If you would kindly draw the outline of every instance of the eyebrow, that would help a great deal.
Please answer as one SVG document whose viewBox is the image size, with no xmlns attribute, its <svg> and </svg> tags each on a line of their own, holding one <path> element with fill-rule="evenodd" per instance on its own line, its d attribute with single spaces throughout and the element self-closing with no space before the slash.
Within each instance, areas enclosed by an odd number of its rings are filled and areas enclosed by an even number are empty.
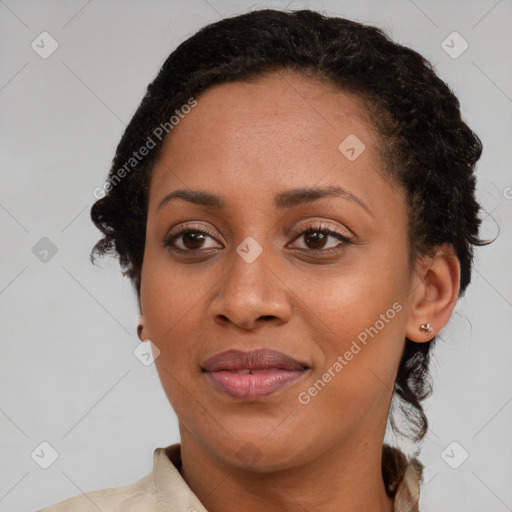
<svg viewBox="0 0 512 512">
<path fill-rule="evenodd" d="M 329 186 L 313 188 L 297 188 L 285 191 L 280 193 L 275 196 L 275 205 L 277 209 L 291 208 L 303 204 L 313 202 L 322 198 L 331 197 L 340 197 L 349 200 L 358 205 L 368 212 L 373 217 L 375 217 L 369 206 L 364 201 L 340 186 Z M 172 200 L 177 199 L 181 199 L 189 202 L 193 204 L 215 209 L 223 209 L 226 204 L 224 199 L 220 196 L 202 190 L 178 189 L 167 195 L 160 201 L 156 210 L 158 212 L 161 208 Z"/>
</svg>

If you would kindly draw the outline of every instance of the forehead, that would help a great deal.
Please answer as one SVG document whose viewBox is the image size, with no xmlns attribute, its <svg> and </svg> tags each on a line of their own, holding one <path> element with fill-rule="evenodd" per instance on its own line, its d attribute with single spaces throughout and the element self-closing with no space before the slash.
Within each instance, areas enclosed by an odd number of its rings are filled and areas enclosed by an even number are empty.
<svg viewBox="0 0 512 512">
<path fill-rule="evenodd" d="M 197 106 L 184 116 L 165 139 L 153 171 L 150 198 L 152 202 L 163 188 L 206 188 L 224 195 L 237 191 L 241 194 L 248 185 L 252 186 L 251 197 L 269 195 L 292 186 L 312 186 L 316 184 L 340 184 L 349 189 L 357 189 L 367 185 L 370 178 L 376 184 L 383 179 L 383 166 L 378 148 L 378 138 L 368 120 L 362 99 L 353 94 L 341 91 L 316 79 L 305 78 L 289 71 L 279 71 L 260 77 L 254 82 L 233 82 L 213 86 L 197 97 Z M 359 155 L 356 159 L 350 159 L 343 153 L 351 145 Z"/>
</svg>

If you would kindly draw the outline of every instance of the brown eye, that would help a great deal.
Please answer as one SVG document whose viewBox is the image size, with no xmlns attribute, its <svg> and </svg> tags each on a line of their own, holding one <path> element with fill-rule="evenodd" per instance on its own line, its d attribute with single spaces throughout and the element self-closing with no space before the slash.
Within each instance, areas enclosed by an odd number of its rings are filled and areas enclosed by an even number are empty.
<svg viewBox="0 0 512 512">
<path fill-rule="evenodd" d="M 312 249 L 322 249 L 325 245 L 329 237 L 329 235 L 325 232 L 315 231 L 317 232 L 307 232 L 303 235 L 307 246 Z"/>
<path fill-rule="evenodd" d="M 203 244 L 205 239 L 205 235 L 201 233 L 194 233 L 186 233 L 182 234 L 182 238 L 183 244 L 187 249 L 193 250 L 200 249 Z"/>
<path fill-rule="evenodd" d="M 208 232 L 195 228 L 187 228 L 176 233 L 164 240 L 164 246 L 173 250 L 185 252 L 194 252 L 206 249 L 210 249 L 219 244 L 209 247 L 205 247 L 205 242 L 209 239 L 215 240 Z"/>
<path fill-rule="evenodd" d="M 346 245 L 352 243 L 349 237 L 339 232 L 331 230 L 326 224 L 321 225 L 309 226 L 304 230 L 297 235 L 293 240 L 303 240 L 304 243 L 302 247 L 296 247 L 300 249 L 320 252 L 331 252 L 341 249 Z M 330 239 L 333 239 L 339 243 L 326 247 Z"/>
</svg>

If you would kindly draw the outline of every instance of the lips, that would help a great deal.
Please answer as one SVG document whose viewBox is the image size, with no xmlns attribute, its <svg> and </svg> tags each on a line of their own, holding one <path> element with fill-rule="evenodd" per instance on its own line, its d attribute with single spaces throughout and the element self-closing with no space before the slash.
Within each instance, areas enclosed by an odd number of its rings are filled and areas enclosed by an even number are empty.
<svg viewBox="0 0 512 512">
<path fill-rule="evenodd" d="M 248 352 L 244 352 L 237 350 L 230 350 L 222 352 L 214 356 L 203 363 L 202 367 L 205 371 L 210 372 L 225 370 L 252 370 L 257 371 L 261 370 L 278 369 L 293 371 L 307 369 L 306 365 L 285 354 L 278 351 L 267 349 L 259 349 Z"/>
<path fill-rule="evenodd" d="M 255 400 L 273 393 L 301 379 L 310 367 L 283 353 L 274 350 L 264 349 L 259 349 L 249 352 L 244 352 L 237 350 L 228 350 L 214 356 L 203 363 L 201 367 L 210 383 L 219 391 L 232 397 L 247 400 Z"/>
</svg>

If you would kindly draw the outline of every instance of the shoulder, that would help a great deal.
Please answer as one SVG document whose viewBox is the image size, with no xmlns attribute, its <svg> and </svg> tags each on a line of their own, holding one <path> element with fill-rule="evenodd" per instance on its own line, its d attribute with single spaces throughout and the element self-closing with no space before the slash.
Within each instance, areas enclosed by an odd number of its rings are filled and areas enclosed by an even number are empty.
<svg viewBox="0 0 512 512">
<path fill-rule="evenodd" d="M 84 493 L 65 500 L 40 510 L 37 512 L 98 512 L 99 509 L 103 512 L 157 512 L 166 511 L 159 502 L 154 482 L 153 475 L 149 474 L 133 484 L 128 486 L 93 491 Z"/>
</svg>

